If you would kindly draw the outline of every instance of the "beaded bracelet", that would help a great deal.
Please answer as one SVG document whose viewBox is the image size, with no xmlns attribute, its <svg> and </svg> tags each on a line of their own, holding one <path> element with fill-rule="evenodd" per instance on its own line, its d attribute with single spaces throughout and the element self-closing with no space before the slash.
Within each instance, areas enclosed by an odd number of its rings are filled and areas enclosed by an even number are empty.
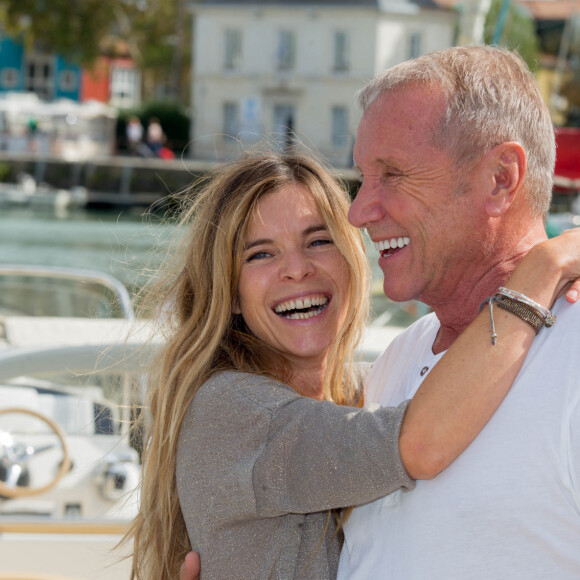
<svg viewBox="0 0 580 580">
<path fill-rule="evenodd" d="M 490 312 L 491 334 L 491 339 L 492 345 L 495 345 L 497 340 L 493 315 L 493 304 L 496 303 L 498 307 L 514 314 L 533 327 L 537 336 L 543 326 L 550 327 L 554 325 L 556 321 L 556 316 L 547 309 L 529 298 L 523 294 L 503 287 L 500 287 L 496 295 L 487 298 L 480 304 L 480 312 L 487 302 L 489 304 Z"/>
</svg>

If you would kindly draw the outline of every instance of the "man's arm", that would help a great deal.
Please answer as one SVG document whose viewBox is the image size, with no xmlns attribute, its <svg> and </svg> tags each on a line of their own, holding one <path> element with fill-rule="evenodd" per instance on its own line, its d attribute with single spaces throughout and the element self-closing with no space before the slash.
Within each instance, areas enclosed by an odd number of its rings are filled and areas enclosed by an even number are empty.
<svg viewBox="0 0 580 580">
<path fill-rule="evenodd" d="M 200 557 L 198 553 L 194 552 L 189 552 L 186 557 L 180 568 L 179 580 L 199 580 L 200 576 L 200 570 L 201 566 Z"/>
</svg>

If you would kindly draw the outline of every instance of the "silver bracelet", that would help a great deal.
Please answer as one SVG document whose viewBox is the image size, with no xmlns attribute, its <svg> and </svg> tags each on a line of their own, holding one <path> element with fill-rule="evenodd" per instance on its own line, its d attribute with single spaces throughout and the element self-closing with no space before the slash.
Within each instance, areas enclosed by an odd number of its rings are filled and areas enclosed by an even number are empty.
<svg viewBox="0 0 580 580">
<path fill-rule="evenodd" d="M 522 303 L 537 311 L 539 315 L 543 320 L 543 324 L 547 327 L 550 327 L 554 325 L 556 321 L 556 316 L 549 310 L 531 299 L 522 293 L 502 287 L 500 287 L 498 291 L 497 295 L 505 296 L 513 301 Z"/>
<path fill-rule="evenodd" d="M 537 335 L 543 326 L 549 327 L 554 325 L 556 321 L 556 316 L 547 309 L 540 305 L 523 294 L 503 287 L 500 287 L 496 295 L 487 298 L 480 304 L 480 312 L 489 303 L 490 320 L 491 328 L 491 339 L 492 345 L 496 345 L 497 339 L 493 314 L 493 307 L 494 303 L 500 308 L 514 314 L 527 323 L 533 328 Z"/>
</svg>

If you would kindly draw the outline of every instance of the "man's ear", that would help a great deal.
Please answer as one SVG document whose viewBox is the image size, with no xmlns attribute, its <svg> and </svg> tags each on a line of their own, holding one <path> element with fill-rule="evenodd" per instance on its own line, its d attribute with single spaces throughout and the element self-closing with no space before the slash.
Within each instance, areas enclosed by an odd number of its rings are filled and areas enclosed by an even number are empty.
<svg viewBox="0 0 580 580">
<path fill-rule="evenodd" d="M 492 186 L 486 196 L 485 207 L 487 214 L 491 217 L 498 217 L 504 214 L 514 201 L 517 195 L 521 191 L 527 168 L 527 161 L 526 154 L 521 144 L 517 142 L 506 142 L 495 147 L 485 156 L 492 176 L 491 182 Z"/>
</svg>

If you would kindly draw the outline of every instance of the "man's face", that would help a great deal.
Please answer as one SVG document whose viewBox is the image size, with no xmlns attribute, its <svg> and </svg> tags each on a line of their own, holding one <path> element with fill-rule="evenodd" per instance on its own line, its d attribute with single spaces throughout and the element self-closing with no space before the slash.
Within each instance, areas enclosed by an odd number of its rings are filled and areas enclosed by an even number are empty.
<svg viewBox="0 0 580 580">
<path fill-rule="evenodd" d="M 349 221 L 357 227 L 366 228 L 380 254 L 379 264 L 384 274 L 384 292 L 390 298 L 399 302 L 416 298 L 433 305 L 449 298 L 457 288 L 470 260 L 477 254 L 476 240 L 481 229 L 476 220 L 478 212 L 471 192 L 455 194 L 459 187 L 460 172 L 454 168 L 446 152 L 435 148 L 430 142 L 431 130 L 445 109 L 444 97 L 438 92 L 414 87 L 379 97 L 365 113 L 359 126 L 354 151 L 354 160 L 362 175 L 363 182 L 349 213 Z"/>
</svg>

